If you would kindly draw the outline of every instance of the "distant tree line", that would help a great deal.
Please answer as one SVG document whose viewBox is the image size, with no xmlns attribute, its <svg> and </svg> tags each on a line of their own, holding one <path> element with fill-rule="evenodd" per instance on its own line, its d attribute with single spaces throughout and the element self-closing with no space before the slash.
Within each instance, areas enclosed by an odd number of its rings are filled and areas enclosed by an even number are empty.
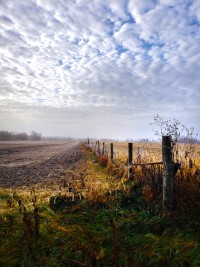
<svg viewBox="0 0 200 267">
<path fill-rule="evenodd" d="M 41 133 L 38 133 L 34 131 L 33 130 L 29 136 L 26 132 L 22 132 L 18 133 L 5 131 L 0 131 L 0 141 L 16 141 L 20 140 L 27 141 L 25 140 L 36 141 L 40 141 L 42 136 Z"/>
</svg>

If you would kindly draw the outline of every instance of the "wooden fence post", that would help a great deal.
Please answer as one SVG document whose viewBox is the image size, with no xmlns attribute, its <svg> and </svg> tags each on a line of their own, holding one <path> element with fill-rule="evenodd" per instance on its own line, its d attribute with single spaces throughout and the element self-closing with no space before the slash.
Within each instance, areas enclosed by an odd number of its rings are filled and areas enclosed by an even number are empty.
<svg viewBox="0 0 200 267">
<path fill-rule="evenodd" d="M 103 141 L 102 151 L 102 155 L 104 155 L 104 151 L 105 143 Z"/>
<path fill-rule="evenodd" d="M 97 149 L 97 140 L 95 143 L 95 152 Z"/>
<path fill-rule="evenodd" d="M 87 139 L 88 142 L 88 146 L 90 144 L 89 137 L 88 140 Z"/>
<path fill-rule="evenodd" d="M 100 143 L 98 139 L 98 153 L 100 153 Z"/>
<path fill-rule="evenodd" d="M 133 144 L 132 143 L 128 143 L 128 178 L 131 178 L 132 174 L 132 168 L 131 164 L 133 159 Z"/>
<path fill-rule="evenodd" d="M 173 182 L 174 166 L 172 154 L 172 143 L 171 136 L 162 136 L 162 147 L 163 167 L 163 206 L 164 210 L 172 210 L 173 208 Z"/>
<path fill-rule="evenodd" d="M 113 161 L 113 154 L 114 156 L 113 149 L 113 143 L 110 144 L 110 149 L 111 161 Z"/>
</svg>

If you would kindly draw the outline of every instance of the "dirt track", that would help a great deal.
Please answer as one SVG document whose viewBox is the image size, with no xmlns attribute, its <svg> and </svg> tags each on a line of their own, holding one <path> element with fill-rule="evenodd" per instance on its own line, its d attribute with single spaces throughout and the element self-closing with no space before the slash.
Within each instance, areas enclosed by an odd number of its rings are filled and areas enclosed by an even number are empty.
<svg viewBox="0 0 200 267">
<path fill-rule="evenodd" d="M 59 180 L 66 176 L 66 170 L 70 171 L 77 169 L 84 157 L 84 155 L 82 151 L 80 142 L 76 141 L 72 142 L 58 143 L 26 142 L 0 142 L 0 187 L 13 187 L 27 185 L 27 186 L 36 184 L 41 183 Z"/>
</svg>

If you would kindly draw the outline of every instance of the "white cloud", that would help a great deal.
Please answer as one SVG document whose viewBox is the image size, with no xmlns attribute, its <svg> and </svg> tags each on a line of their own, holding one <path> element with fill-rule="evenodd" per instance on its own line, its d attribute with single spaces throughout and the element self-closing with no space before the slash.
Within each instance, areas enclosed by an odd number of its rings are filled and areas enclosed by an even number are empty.
<svg viewBox="0 0 200 267">
<path fill-rule="evenodd" d="M 102 133 L 109 135 L 108 125 L 114 125 L 113 129 L 118 127 L 120 136 L 126 137 L 121 128 L 125 128 L 132 132 L 132 127 L 137 127 L 143 121 L 145 127 L 155 114 L 160 113 L 168 115 L 173 111 L 172 117 L 181 117 L 190 114 L 194 117 L 199 111 L 199 89 L 200 79 L 198 74 L 200 58 L 200 52 L 199 43 L 200 39 L 199 8 L 199 1 L 166 1 L 140 0 L 128 1 L 129 0 L 103 2 L 99 0 L 66 1 L 62 0 L 57 1 L 49 0 L 15 1 L 9 0 L 1 3 L 0 20 L 2 26 L 0 30 L 0 65 L 2 77 L 0 83 L 0 118 L 2 127 L 11 129 L 14 121 L 19 121 L 19 127 L 26 127 L 31 120 L 37 128 L 45 131 L 41 122 L 52 128 L 62 122 L 63 127 L 56 127 L 72 133 L 78 129 L 79 135 L 87 135 L 88 124 L 94 124 L 96 129 L 103 127 Z M 73 129 L 65 128 L 65 123 L 71 123 Z"/>
</svg>

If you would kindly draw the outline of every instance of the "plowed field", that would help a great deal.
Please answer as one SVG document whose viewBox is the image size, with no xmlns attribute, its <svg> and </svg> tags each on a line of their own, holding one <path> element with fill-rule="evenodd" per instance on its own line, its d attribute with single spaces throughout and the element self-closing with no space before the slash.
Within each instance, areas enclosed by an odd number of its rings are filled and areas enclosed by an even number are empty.
<svg viewBox="0 0 200 267">
<path fill-rule="evenodd" d="M 71 142 L 55 143 L 29 142 L 0 142 L 0 187 L 6 187 L 27 186 L 34 185 L 40 183 L 48 183 L 57 181 L 61 179 L 65 176 L 68 171 L 72 171 L 78 168 L 84 159 L 84 154 L 82 151 L 80 142 L 76 141 Z"/>
</svg>

